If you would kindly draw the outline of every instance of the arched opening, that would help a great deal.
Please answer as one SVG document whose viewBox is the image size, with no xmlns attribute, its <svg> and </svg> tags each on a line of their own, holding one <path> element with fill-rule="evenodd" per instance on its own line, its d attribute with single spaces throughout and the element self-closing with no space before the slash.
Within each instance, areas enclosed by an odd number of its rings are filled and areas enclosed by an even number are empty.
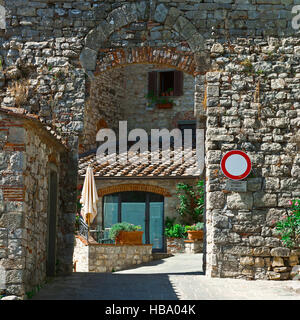
<svg viewBox="0 0 300 320">
<path fill-rule="evenodd" d="M 135 129 L 143 129 L 149 135 L 153 129 L 179 129 L 184 137 L 184 129 L 190 129 L 194 141 L 197 129 L 205 129 L 205 121 L 202 102 L 204 97 L 205 84 L 203 75 L 208 64 L 203 49 L 203 38 L 194 25 L 185 17 L 183 12 L 169 8 L 163 4 L 158 6 L 155 11 L 150 10 L 150 17 L 146 16 L 133 4 L 126 4 L 115 9 L 95 28 L 88 33 L 85 40 L 85 46 L 81 53 L 80 61 L 88 76 L 88 97 L 85 109 L 84 132 L 80 140 L 81 156 L 79 163 L 79 175 L 83 177 L 86 165 L 92 165 L 99 188 L 102 182 L 112 190 L 118 184 L 127 184 L 129 179 L 137 184 L 152 184 L 156 186 L 165 187 L 170 190 L 171 196 L 164 199 L 165 217 L 169 214 L 176 215 L 176 184 L 187 178 L 191 184 L 196 184 L 197 179 L 204 179 L 204 168 L 193 172 L 194 154 L 182 164 L 175 163 L 175 155 L 171 164 L 163 163 L 151 165 L 123 163 L 107 164 L 98 164 L 95 155 L 98 145 L 95 139 L 98 128 L 99 119 L 105 119 L 108 128 L 114 130 L 119 141 L 118 130 L 120 121 L 126 121 L 128 132 Z M 101 215 L 109 217 L 105 212 L 104 204 L 110 197 L 113 205 L 113 193 L 118 201 L 118 214 L 122 211 L 119 204 L 125 193 L 118 191 L 102 194 Z M 126 148 L 131 148 L 132 142 L 128 141 Z M 200 160 L 204 163 L 204 150 Z M 148 140 L 149 153 L 152 141 Z M 135 190 L 126 190 L 126 192 L 139 192 Z M 140 190 L 140 194 L 145 194 L 146 190 Z M 115 150 L 119 151 L 119 145 Z"/>
<path fill-rule="evenodd" d="M 204 170 L 192 172 L 193 164 L 183 163 L 181 167 L 173 163 L 169 165 L 163 163 L 158 166 L 154 165 L 114 164 L 109 165 L 97 163 L 95 154 L 99 145 L 95 140 L 99 127 L 99 121 L 104 120 L 108 128 L 113 129 L 118 139 L 119 129 L 119 121 L 126 121 L 128 133 L 135 129 L 142 129 L 147 132 L 149 139 L 149 153 L 151 144 L 150 137 L 152 129 L 180 129 L 184 136 L 184 129 L 190 129 L 193 133 L 192 138 L 194 142 L 196 129 L 205 129 L 205 119 L 198 116 L 197 110 L 203 109 L 201 97 L 204 90 L 201 81 L 201 76 L 195 72 L 193 55 L 189 52 L 178 54 L 174 50 L 151 48 L 151 50 L 112 50 L 101 58 L 94 73 L 94 78 L 90 78 L 89 97 L 85 112 L 84 134 L 81 140 L 82 153 L 79 163 L 79 173 L 83 177 L 87 164 L 92 165 L 97 184 L 100 188 L 97 193 L 102 197 L 101 202 L 98 206 L 98 216 L 95 220 L 94 230 L 99 226 L 102 231 L 115 223 L 124 221 L 140 225 L 144 231 L 143 240 L 145 244 L 152 243 L 154 252 L 168 252 L 165 233 L 166 217 L 176 218 L 175 223 L 180 223 L 180 218 L 176 210 L 178 199 L 176 195 L 176 184 L 188 178 L 184 183 L 196 185 L 198 179 L 205 179 Z M 150 178 L 156 188 L 161 187 L 170 190 L 170 196 L 160 196 L 161 200 L 156 203 L 151 203 L 153 190 L 130 189 L 118 190 L 117 185 L 129 185 L 129 179 L 135 179 L 134 184 L 139 186 L 146 185 Z M 131 202 L 125 199 L 132 197 L 139 196 L 138 200 Z M 100 187 L 104 180 L 107 187 Z M 128 149 L 132 146 L 132 142 L 128 141 Z M 127 207 L 132 209 L 127 216 Z M 155 55 L 149 58 L 148 52 Z M 171 99 L 171 106 L 166 106 Z M 188 161 L 194 161 L 194 156 Z M 135 59 L 131 59 L 134 52 Z"/>
</svg>

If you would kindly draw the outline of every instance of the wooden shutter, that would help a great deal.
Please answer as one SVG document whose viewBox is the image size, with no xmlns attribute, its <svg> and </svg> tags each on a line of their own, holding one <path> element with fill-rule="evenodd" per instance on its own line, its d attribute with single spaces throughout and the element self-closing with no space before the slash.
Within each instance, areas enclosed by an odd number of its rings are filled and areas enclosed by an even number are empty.
<svg viewBox="0 0 300 320">
<path fill-rule="evenodd" d="M 157 71 L 153 71 L 148 73 L 148 94 L 149 94 L 153 93 L 156 97 L 158 89 L 157 86 L 157 79 L 158 73 Z"/>
<path fill-rule="evenodd" d="M 183 94 L 183 72 L 181 71 L 176 71 L 178 70 L 174 71 L 174 96 L 182 96 Z"/>
</svg>

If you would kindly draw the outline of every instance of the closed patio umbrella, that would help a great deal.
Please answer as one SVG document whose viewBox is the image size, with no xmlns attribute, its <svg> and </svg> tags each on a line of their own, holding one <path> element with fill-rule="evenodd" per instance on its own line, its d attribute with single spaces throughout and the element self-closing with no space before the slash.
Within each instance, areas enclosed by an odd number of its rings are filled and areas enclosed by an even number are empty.
<svg viewBox="0 0 300 320">
<path fill-rule="evenodd" d="M 92 223 L 97 214 L 97 206 L 98 196 L 92 167 L 88 166 L 82 190 L 80 202 L 83 206 L 81 212 L 82 215 L 89 227 L 91 222 Z"/>
</svg>

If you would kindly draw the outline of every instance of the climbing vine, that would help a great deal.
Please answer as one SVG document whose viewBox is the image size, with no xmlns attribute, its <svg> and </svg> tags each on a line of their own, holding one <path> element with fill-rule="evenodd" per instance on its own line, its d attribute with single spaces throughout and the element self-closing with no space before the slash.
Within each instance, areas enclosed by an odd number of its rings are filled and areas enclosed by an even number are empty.
<svg viewBox="0 0 300 320">
<path fill-rule="evenodd" d="M 176 192 L 178 196 L 179 200 L 179 205 L 177 208 L 177 210 L 182 219 L 182 223 L 187 224 L 201 222 L 203 221 L 204 205 L 204 180 L 199 180 L 195 186 L 183 183 L 178 183 L 176 187 Z"/>
</svg>

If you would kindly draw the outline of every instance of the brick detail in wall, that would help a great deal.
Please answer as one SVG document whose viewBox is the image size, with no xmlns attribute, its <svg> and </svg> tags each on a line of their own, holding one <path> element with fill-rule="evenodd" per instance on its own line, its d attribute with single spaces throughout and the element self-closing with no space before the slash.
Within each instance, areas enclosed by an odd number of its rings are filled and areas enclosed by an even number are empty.
<svg viewBox="0 0 300 320">
<path fill-rule="evenodd" d="M 131 191 L 137 191 L 150 192 L 162 195 L 166 197 L 171 197 L 171 196 L 170 192 L 166 189 L 161 187 L 151 185 L 141 184 L 119 184 L 121 185 L 110 186 L 105 188 L 99 189 L 98 190 L 98 195 L 99 197 L 103 197 L 105 195 L 111 194 L 113 193 Z"/>
<path fill-rule="evenodd" d="M 144 47 L 139 48 L 133 48 L 113 50 L 109 49 L 100 49 L 100 56 L 94 74 L 96 76 L 102 72 L 117 67 L 133 64 L 157 64 L 166 66 L 178 69 L 185 72 L 189 74 L 196 75 L 196 68 L 193 53 L 191 52 L 181 52 L 171 48 L 162 48 Z"/>
<path fill-rule="evenodd" d="M 6 143 L 3 148 L 3 150 L 8 151 L 25 151 L 25 144 L 11 143 Z"/>
<path fill-rule="evenodd" d="M 6 186 L 2 186 L 3 197 L 5 201 L 21 201 L 21 202 L 25 201 L 25 187 Z"/>
</svg>

